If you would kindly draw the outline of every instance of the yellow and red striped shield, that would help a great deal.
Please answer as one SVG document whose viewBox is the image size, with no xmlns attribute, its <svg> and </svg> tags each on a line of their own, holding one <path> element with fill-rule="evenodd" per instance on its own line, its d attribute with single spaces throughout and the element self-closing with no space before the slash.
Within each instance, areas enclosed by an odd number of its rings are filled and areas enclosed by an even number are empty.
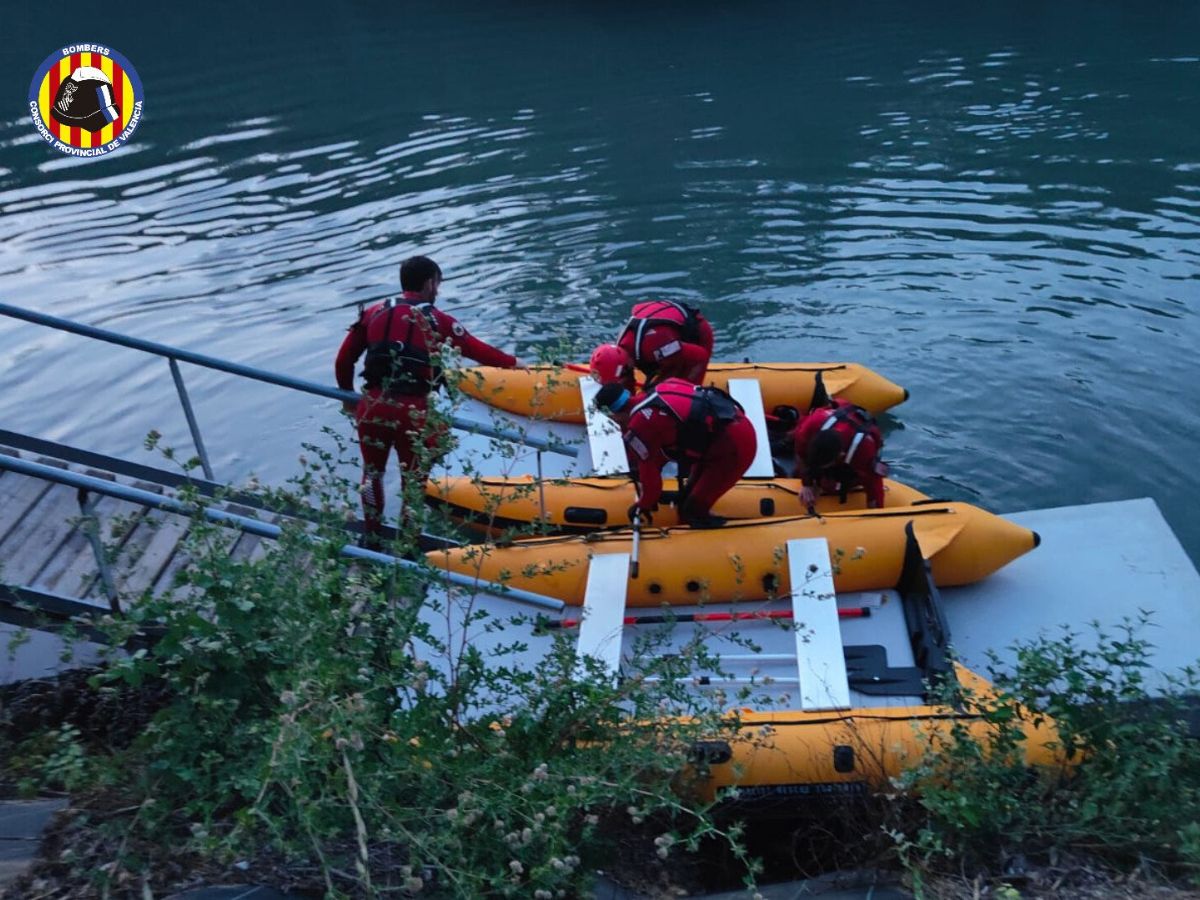
<svg viewBox="0 0 1200 900">
<path fill-rule="evenodd" d="M 30 92 L 30 111 L 39 132 L 45 140 L 64 152 L 82 156 L 98 155 L 127 141 L 140 118 L 143 97 L 141 83 L 136 72 L 125 57 L 110 48 L 99 45 L 74 45 L 51 54 L 39 69 L 33 80 Z M 78 112 L 94 110 L 89 118 L 81 119 Z M 93 150 L 87 154 L 78 150 Z"/>
</svg>

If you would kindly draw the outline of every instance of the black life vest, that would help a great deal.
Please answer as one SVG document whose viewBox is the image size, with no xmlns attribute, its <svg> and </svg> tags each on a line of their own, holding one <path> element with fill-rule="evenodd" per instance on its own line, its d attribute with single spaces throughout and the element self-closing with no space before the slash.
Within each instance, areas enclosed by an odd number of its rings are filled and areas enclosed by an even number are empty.
<svg viewBox="0 0 1200 900">
<path fill-rule="evenodd" d="M 378 309 L 364 326 L 368 331 L 380 315 L 386 315 L 382 339 L 368 344 L 362 374 L 366 388 L 383 388 L 389 394 L 427 394 L 441 382 L 441 368 L 435 364 L 430 349 L 430 341 L 437 339 L 440 335 L 432 304 L 409 305 L 389 303 L 387 309 Z M 409 326 L 403 340 L 391 340 L 393 318 L 397 309 L 405 309 L 409 317 Z"/>
<path fill-rule="evenodd" d="M 674 450 L 670 454 L 674 459 L 688 458 L 695 459 L 703 456 L 726 427 L 744 413 L 740 404 L 726 392 L 714 386 L 696 386 L 680 379 L 668 379 L 631 409 L 631 417 L 644 408 L 653 407 L 667 411 L 679 424 L 678 438 Z"/>
<path fill-rule="evenodd" d="M 642 339 L 647 329 L 656 326 L 669 326 L 677 330 L 681 341 L 689 343 L 697 343 L 702 339 L 699 323 L 699 310 L 693 307 L 667 300 L 645 302 L 634 307 L 635 315 L 629 319 L 618 334 L 615 344 L 621 345 L 627 334 L 633 333 L 633 344 L 632 355 L 636 364 L 642 367 L 657 367 L 658 360 L 646 359 L 641 352 Z M 647 311 L 646 307 L 654 307 Z"/>
</svg>

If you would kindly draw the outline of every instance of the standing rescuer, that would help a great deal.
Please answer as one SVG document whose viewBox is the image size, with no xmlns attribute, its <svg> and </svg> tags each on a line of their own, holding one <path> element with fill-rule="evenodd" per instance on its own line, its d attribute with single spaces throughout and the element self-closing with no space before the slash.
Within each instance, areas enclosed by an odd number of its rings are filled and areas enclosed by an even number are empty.
<svg viewBox="0 0 1200 900">
<path fill-rule="evenodd" d="M 677 377 L 663 380 L 645 394 L 635 396 L 618 381 L 604 385 L 596 395 L 595 404 L 621 426 L 631 470 L 638 485 L 638 501 L 628 510 L 631 522 L 636 514 L 648 522 L 662 495 L 662 469 L 670 460 L 678 463 L 684 497 L 680 505 L 680 518 L 693 527 L 714 527 L 724 524 L 725 519 L 711 514 L 712 505 L 739 480 L 752 463 L 758 446 L 754 428 L 736 401 L 717 388 L 698 386 Z"/>
<path fill-rule="evenodd" d="M 357 404 L 347 401 L 346 407 L 355 417 L 364 467 L 362 478 L 362 505 L 367 535 L 376 535 L 380 532 L 384 505 L 383 477 L 390 451 L 395 448 L 404 480 L 414 476 L 421 485 L 428 478 L 428 467 L 444 435 L 427 425 L 428 396 L 442 378 L 436 355 L 447 345 L 457 348 L 465 356 L 483 365 L 513 368 L 519 364 L 517 358 L 470 335 L 456 319 L 434 306 L 443 275 L 438 265 L 426 256 L 413 256 L 400 265 L 401 298 L 369 306 L 351 326 L 336 356 L 335 375 L 339 389 L 354 390 L 354 365 L 364 353 L 363 392 Z"/>
<path fill-rule="evenodd" d="M 802 419 L 795 431 L 794 443 L 798 473 L 802 479 L 801 502 L 811 506 L 818 493 L 843 492 L 860 483 L 867 495 L 868 508 L 881 508 L 884 504 L 884 480 L 889 468 L 879 457 L 883 447 L 882 435 L 872 416 L 865 409 L 840 399 L 834 399 L 829 406 L 815 409 Z"/>
</svg>

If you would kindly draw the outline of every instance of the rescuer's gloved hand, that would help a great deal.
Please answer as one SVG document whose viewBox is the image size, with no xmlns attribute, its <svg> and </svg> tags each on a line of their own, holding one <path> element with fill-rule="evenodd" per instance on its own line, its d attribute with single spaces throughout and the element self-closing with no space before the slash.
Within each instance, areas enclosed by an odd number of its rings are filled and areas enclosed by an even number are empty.
<svg viewBox="0 0 1200 900">
<path fill-rule="evenodd" d="M 636 502 L 627 510 L 627 515 L 631 523 L 635 521 L 635 517 L 640 517 L 641 523 L 647 525 L 652 524 L 652 510 L 642 508 Z"/>
</svg>

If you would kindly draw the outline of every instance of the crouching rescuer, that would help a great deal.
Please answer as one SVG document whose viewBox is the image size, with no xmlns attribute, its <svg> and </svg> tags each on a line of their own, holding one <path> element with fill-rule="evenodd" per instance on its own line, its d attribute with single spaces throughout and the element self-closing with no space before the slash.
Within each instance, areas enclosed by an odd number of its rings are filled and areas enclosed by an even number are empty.
<svg viewBox="0 0 1200 900">
<path fill-rule="evenodd" d="M 801 502 L 811 507 L 818 494 L 841 494 L 844 503 L 846 493 L 850 488 L 861 485 L 867 496 L 868 508 L 882 508 L 884 504 L 884 478 L 888 473 L 888 466 L 879 458 L 883 447 L 882 435 L 874 419 L 866 410 L 847 401 L 836 399 L 830 405 L 813 410 L 797 426 L 794 437 L 797 471 L 802 479 Z"/>
<path fill-rule="evenodd" d="M 635 395 L 619 381 L 606 384 L 598 392 L 594 403 L 621 427 L 631 472 L 638 486 L 638 500 L 629 510 L 630 521 L 636 516 L 649 523 L 662 495 L 662 468 L 671 460 L 678 464 L 681 489 L 680 518 L 692 527 L 718 527 L 726 520 L 711 514 L 712 507 L 742 476 L 753 462 L 758 446 L 754 428 L 738 403 L 722 390 L 709 386 L 698 386 L 680 378 L 666 378 L 644 394 Z"/>
</svg>

